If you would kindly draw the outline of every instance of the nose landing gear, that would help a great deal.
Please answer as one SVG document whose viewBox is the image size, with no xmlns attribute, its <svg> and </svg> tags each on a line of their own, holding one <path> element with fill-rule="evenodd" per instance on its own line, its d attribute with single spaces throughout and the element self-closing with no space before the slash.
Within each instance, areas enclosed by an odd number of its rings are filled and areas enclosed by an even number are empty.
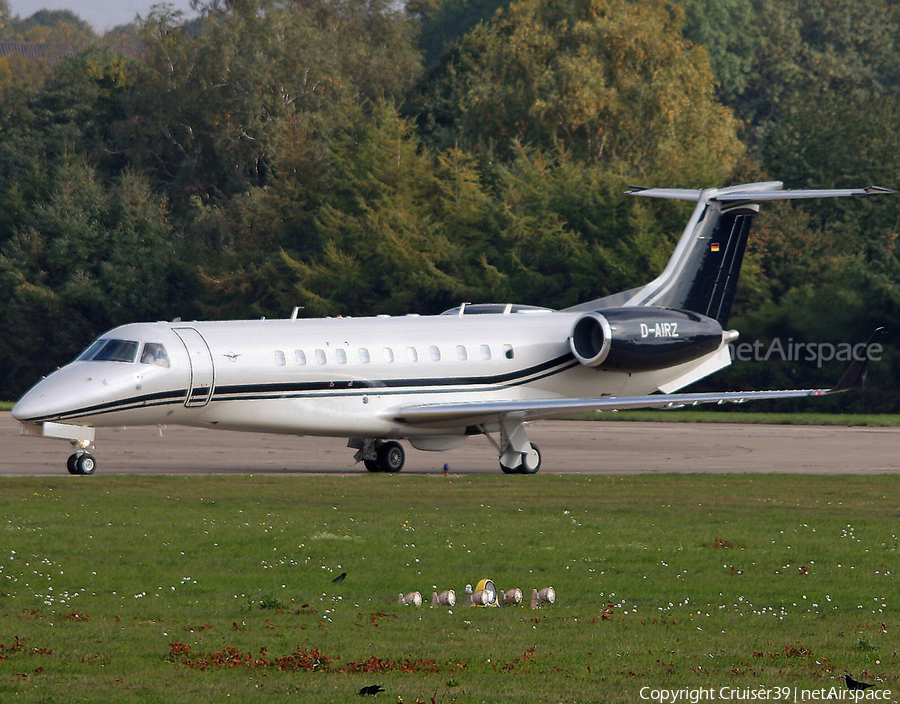
<svg viewBox="0 0 900 704">
<path fill-rule="evenodd" d="M 68 441 L 76 451 L 67 459 L 67 468 L 69 473 L 75 475 L 90 475 L 95 472 L 97 465 L 95 458 L 86 451 L 93 446 L 95 437 L 95 428 L 88 426 L 79 426 L 65 423 L 47 422 L 22 422 L 20 426 L 20 434 L 26 436 L 47 438 Z"/>
</svg>

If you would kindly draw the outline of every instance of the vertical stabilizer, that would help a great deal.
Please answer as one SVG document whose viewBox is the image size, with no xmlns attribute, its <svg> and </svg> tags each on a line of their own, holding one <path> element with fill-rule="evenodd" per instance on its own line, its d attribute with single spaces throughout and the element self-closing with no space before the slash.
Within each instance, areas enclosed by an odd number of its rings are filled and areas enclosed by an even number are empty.
<svg viewBox="0 0 900 704">
<path fill-rule="evenodd" d="M 625 306 L 656 306 L 693 311 L 717 320 L 723 326 L 727 325 L 750 230 L 754 217 L 759 211 L 759 205 L 751 203 L 722 203 L 701 199 L 676 251 L 663 273 L 627 302 Z"/>
<path fill-rule="evenodd" d="M 697 205 L 664 271 L 655 279 L 644 286 L 575 306 L 566 310 L 594 310 L 605 307 L 633 307 L 656 306 L 696 312 L 716 320 L 724 327 L 728 322 L 751 226 L 762 201 L 808 198 L 874 195 L 895 192 L 888 189 L 872 186 L 860 189 L 784 190 L 782 182 L 763 182 L 718 189 L 699 190 L 631 188 L 628 194 L 643 196 L 697 201 Z"/>
</svg>

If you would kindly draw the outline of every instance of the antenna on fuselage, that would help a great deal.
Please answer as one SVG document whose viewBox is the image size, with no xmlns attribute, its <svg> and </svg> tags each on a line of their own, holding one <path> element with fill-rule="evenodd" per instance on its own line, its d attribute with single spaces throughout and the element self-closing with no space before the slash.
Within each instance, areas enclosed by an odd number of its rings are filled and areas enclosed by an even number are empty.
<svg viewBox="0 0 900 704">
<path fill-rule="evenodd" d="M 290 318 L 292 320 L 296 320 L 298 317 L 299 312 L 305 308 L 304 306 L 295 306 L 292 311 Z"/>
</svg>

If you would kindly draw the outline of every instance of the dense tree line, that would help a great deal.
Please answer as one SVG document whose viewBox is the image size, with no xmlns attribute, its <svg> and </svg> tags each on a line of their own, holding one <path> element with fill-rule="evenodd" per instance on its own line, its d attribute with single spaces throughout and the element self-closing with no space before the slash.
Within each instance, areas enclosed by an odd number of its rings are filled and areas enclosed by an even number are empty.
<svg viewBox="0 0 900 704">
<path fill-rule="evenodd" d="M 403 10 L 391 0 L 206 0 L 193 20 L 160 5 L 139 23 L 98 37 L 72 13 L 43 13 L 21 20 L 0 0 L 0 42 L 46 42 L 76 47 L 58 64 L 0 55 L 0 388 L 0 397 L 13 398 L 104 330 L 134 320 L 283 316 L 298 304 L 310 315 L 438 312 L 459 302 L 500 300 L 558 307 L 644 283 L 663 267 L 690 211 L 685 203 L 640 201 L 621 194 L 628 183 L 702 188 L 750 180 L 783 179 L 789 187 L 900 186 L 900 67 L 900 7 L 888 0 L 826 0 L 815 4 L 759 0 L 409 0 Z M 749 340 L 857 341 L 877 324 L 900 324 L 899 198 L 869 202 L 834 201 L 766 206 L 753 235 L 732 322 Z M 723 383 L 752 387 L 821 383 L 824 373 L 812 364 L 736 364 Z M 897 389 L 898 358 L 890 352 L 872 371 L 880 387 Z M 867 394 L 856 400 L 857 408 L 896 410 L 895 394 Z"/>
</svg>

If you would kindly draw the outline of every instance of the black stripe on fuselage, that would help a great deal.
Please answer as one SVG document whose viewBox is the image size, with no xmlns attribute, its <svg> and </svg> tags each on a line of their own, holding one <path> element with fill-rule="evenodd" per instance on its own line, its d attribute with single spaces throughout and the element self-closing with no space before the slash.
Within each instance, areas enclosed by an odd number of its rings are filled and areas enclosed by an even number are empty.
<svg viewBox="0 0 900 704">
<path fill-rule="evenodd" d="M 86 416 L 92 416 L 110 412 L 115 412 L 140 408 L 183 404 L 188 389 L 159 392 L 112 401 L 59 414 L 23 419 L 23 422 L 37 422 L 63 420 Z"/>
<path fill-rule="evenodd" d="M 503 385 L 540 373 L 574 359 L 570 353 L 549 361 L 524 369 L 497 375 L 478 377 L 442 377 L 371 380 L 333 380 L 318 382 L 288 382 L 218 386 L 214 392 L 214 400 L 220 397 L 264 393 L 268 395 L 275 393 L 286 394 L 313 391 L 328 391 L 338 389 L 376 389 L 380 392 L 385 392 L 391 389 L 406 389 L 410 388 Z"/>
<path fill-rule="evenodd" d="M 263 400 L 297 398 L 328 398 L 365 395 L 374 392 L 380 395 L 452 393 L 460 391 L 464 387 L 487 387 L 470 389 L 475 392 L 483 392 L 523 385 L 561 373 L 579 365 L 569 353 L 543 363 L 512 372 L 482 377 L 447 377 L 369 380 L 335 380 L 316 382 L 307 382 L 231 385 L 215 387 L 211 403 L 246 400 Z M 62 414 L 27 419 L 28 422 L 57 421 L 165 405 L 183 405 L 188 389 L 180 389 L 117 400 L 66 412 Z"/>
<path fill-rule="evenodd" d="M 434 383 L 430 386 L 418 385 L 413 389 L 402 384 L 379 386 L 377 382 L 369 382 L 368 386 L 357 381 L 335 381 L 313 385 L 317 388 L 294 389 L 288 390 L 270 388 L 277 385 L 260 385 L 256 392 L 241 391 L 232 395 L 220 395 L 218 388 L 214 395 L 214 401 L 256 400 L 302 398 L 325 398 L 359 396 L 375 393 L 379 395 L 444 394 L 461 391 L 458 387 L 447 384 Z M 499 386 L 469 382 L 469 391 L 474 392 L 494 391 L 498 388 L 511 388 L 549 377 L 568 370 L 579 365 L 575 360 L 562 367 L 505 383 Z M 418 380 L 425 382 L 432 382 L 435 380 Z M 394 380 L 404 382 L 410 380 Z"/>
</svg>

